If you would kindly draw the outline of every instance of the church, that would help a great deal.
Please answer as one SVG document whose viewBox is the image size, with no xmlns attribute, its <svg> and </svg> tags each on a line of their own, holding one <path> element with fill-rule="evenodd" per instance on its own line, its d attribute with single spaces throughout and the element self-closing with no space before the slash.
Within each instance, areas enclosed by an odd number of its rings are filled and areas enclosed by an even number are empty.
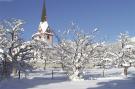
<svg viewBox="0 0 135 89">
<path fill-rule="evenodd" d="M 32 37 L 33 40 L 40 40 L 44 41 L 50 46 L 54 45 L 53 44 L 53 34 L 54 36 L 53 32 L 49 26 L 47 20 L 46 9 L 45 4 L 45 0 L 43 2 L 43 6 L 42 11 L 41 20 L 39 24 L 38 30 Z"/>
</svg>

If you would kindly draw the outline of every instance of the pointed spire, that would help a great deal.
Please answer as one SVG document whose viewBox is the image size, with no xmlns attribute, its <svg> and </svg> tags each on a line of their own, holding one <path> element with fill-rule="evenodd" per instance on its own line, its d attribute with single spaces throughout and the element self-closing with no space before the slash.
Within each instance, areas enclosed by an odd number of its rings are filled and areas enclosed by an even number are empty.
<svg viewBox="0 0 135 89">
<path fill-rule="evenodd" d="M 46 9 L 45 4 L 45 0 L 43 2 L 42 14 L 41 21 L 43 22 L 47 20 L 46 17 Z"/>
</svg>

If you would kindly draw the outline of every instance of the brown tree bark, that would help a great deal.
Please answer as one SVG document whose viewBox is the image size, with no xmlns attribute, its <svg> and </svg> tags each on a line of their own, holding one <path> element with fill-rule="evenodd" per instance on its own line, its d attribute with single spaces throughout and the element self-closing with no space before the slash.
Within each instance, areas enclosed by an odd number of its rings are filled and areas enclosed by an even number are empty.
<svg viewBox="0 0 135 89">
<path fill-rule="evenodd" d="M 124 67 L 124 75 L 127 76 L 128 72 L 128 67 Z"/>
</svg>

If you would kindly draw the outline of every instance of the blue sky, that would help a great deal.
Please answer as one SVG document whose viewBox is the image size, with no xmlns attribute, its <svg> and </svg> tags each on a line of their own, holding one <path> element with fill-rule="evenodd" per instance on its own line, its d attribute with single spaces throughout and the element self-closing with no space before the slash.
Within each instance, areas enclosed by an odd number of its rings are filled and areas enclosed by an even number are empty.
<svg viewBox="0 0 135 89">
<path fill-rule="evenodd" d="M 133 37 L 135 34 L 135 0 L 46 0 L 47 17 L 48 21 L 49 24 L 52 29 L 56 31 L 60 30 L 62 31 L 71 24 L 72 21 L 79 25 L 80 29 L 84 29 L 84 32 L 88 32 L 94 29 L 94 28 L 98 28 L 100 32 L 98 34 L 98 38 L 102 40 L 103 39 L 111 41 L 115 40 L 120 32 L 123 32 L 128 31 Z M 23 35 L 25 39 L 29 40 L 30 38 L 31 40 L 31 35 L 37 31 L 40 20 L 42 8 L 43 0 L 0 0 L 0 20 L 10 18 L 17 18 L 25 20 L 26 24 L 24 26 L 25 31 Z"/>
</svg>

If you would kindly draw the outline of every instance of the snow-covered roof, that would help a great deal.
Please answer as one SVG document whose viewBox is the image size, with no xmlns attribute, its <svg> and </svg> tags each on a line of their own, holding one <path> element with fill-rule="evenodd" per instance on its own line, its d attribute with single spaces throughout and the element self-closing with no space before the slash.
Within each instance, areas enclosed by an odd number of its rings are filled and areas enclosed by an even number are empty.
<svg viewBox="0 0 135 89">
<path fill-rule="evenodd" d="M 43 33 L 46 32 L 47 28 L 48 28 L 48 24 L 46 20 L 45 22 L 40 22 L 40 26 L 42 30 Z"/>
<path fill-rule="evenodd" d="M 103 60 L 107 61 L 111 61 L 113 60 L 109 58 L 105 58 Z"/>
<path fill-rule="evenodd" d="M 131 65 L 128 63 L 124 63 L 123 66 L 127 66 L 127 67 Z"/>
<path fill-rule="evenodd" d="M 132 45 L 127 45 L 123 48 L 127 49 L 130 48 L 134 48 L 134 46 Z"/>
<path fill-rule="evenodd" d="M 33 33 L 32 38 L 41 34 L 41 33 L 38 32 L 34 34 Z"/>
</svg>

